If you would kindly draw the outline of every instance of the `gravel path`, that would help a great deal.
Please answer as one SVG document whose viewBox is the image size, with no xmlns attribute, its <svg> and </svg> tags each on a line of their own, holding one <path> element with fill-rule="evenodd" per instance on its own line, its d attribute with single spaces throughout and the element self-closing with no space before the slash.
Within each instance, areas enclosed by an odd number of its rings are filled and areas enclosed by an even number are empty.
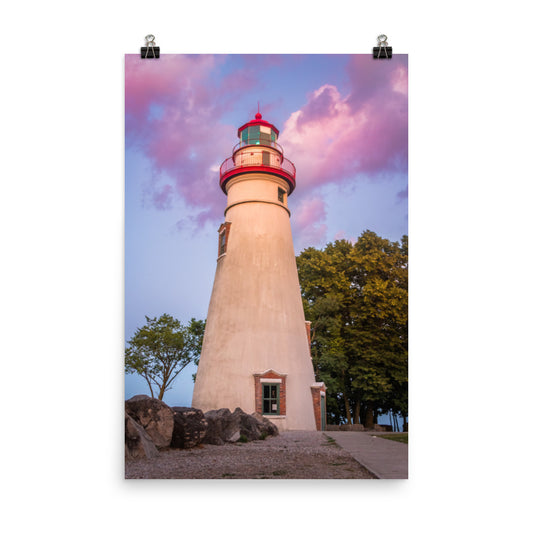
<svg viewBox="0 0 533 533">
<path fill-rule="evenodd" d="M 352 458 L 350 454 L 341 448 L 329 437 L 318 431 L 286 431 L 277 436 L 247 443 L 226 444 L 221 446 L 203 445 L 188 450 L 174 449 L 162 451 L 158 458 L 127 461 L 125 467 L 125 479 L 374 479 L 373 475 Z"/>
</svg>

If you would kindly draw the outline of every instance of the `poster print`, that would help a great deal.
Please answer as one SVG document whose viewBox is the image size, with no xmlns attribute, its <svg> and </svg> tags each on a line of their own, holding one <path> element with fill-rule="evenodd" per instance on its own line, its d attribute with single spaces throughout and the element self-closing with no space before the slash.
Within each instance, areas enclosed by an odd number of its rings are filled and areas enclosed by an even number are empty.
<svg viewBox="0 0 533 533">
<path fill-rule="evenodd" d="M 125 252 L 126 478 L 338 478 L 407 477 L 407 190 L 407 55 L 396 55 L 384 61 L 365 55 L 163 55 L 154 61 L 127 54 L 125 62 L 126 209 Z M 366 439 L 373 439 L 393 465 L 375 464 L 361 454 Z"/>
</svg>

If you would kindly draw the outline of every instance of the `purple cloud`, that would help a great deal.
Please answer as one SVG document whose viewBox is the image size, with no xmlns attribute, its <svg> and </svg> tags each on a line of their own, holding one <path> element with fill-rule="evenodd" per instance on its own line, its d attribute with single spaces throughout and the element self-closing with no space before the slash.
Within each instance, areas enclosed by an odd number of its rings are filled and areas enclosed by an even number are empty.
<svg viewBox="0 0 533 533">
<path fill-rule="evenodd" d="M 226 158 L 238 124 L 225 124 L 222 117 L 242 100 L 243 96 L 258 87 L 258 65 L 271 68 L 283 63 L 283 56 L 243 56 L 243 67 L 223 77 L 217 74 L 227 58 L 215 55 L 164 55 L 157 61 L 142 60 L 136 55 L 127 55 L 126 60 L 126 146 L 142 152 L 150 162 L 154 177 L 149 187 L 152 203 L 158 209 L 169 209 L 178 195 L 197 212 L 187 221 L 199 227 L 211 220 L 220 220 L 226 200 L 219 187 L 219 165 Z M 326 234 L 326 208 L 318 192 L 326 184 L 341 184 L 359 177 L 378 179 L 390 173 L 407 173 L 407 56 L 396 55 L 391 61 L 374 61 L 369 54 L 351 56 L 348 66 L 348 85 L 343 95 L 335 85 L 325 83 L 308 95 L 307 102 L 289 116 L 281 130 L 280 143 L 288 157 L 296 164 L 298 196 L 292 207 L 294 233 L 303 241 L 321 240 Z M 262 113 L 267 117 L 270 102 L 262 103 Z"/>
</svg>

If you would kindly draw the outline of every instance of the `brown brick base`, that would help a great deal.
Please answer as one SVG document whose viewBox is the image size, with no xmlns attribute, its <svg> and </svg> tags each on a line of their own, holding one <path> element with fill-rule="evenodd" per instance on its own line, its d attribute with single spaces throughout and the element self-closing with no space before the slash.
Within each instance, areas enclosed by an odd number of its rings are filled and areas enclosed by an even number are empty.
<svg viewBox="0 0 533 533">
<path fill-rule="evenodd" d="M 313 403 L 313 407 L 316 425 L 316 428 L 319 432 L 322 428 L 321 427 L 322 412 L 321 414 L 321 397 L 323 392 L 325 396 L 326 388 L 324 383 L 317 383 L 311 387 L 312 399 Z"/>
</svg>

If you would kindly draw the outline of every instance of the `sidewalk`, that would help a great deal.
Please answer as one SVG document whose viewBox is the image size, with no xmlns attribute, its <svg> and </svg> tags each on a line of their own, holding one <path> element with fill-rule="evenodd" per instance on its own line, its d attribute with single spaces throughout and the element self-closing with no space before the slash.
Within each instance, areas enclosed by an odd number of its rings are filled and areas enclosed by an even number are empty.
<svg viewBox="0 0 533 533">
<path fill-rule="evenodd" d="M 378 433 L 373 434 L 368 432 L 344 431 L 326 431 L 325 434 L 335 440 L 337 444 L 347 451 L 360 463 L 380 479 L 408 479 L 408 445 L 401 443 L 381 438 L 376 436 Z"/>
</svg>

